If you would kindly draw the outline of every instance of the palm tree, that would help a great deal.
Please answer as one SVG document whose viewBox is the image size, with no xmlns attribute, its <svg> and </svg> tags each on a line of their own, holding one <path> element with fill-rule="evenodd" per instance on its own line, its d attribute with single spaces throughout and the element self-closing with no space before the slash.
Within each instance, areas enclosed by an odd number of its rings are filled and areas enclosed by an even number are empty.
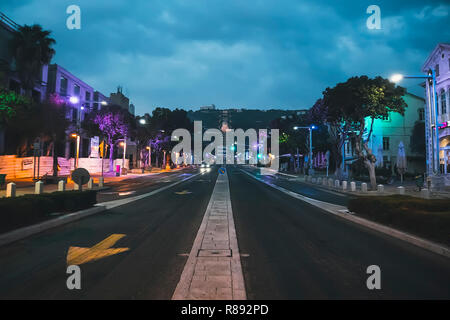
<svg viewBox="0 0 450 320">
<path fill-rule="evenodd" d="M 56 51 L 51 47 L 57 42 L 52 38 L 50 37 L 51 31 L 43 30 L 41 26 L 36 24 L 31 26 L 25 25 L 19 27 L 17 31 L 15 31 L 11 44 L 16 65 L 16 71 L 27 96 L 31 96 L 32 90 L 40 79 L 40 74 L 42 65 L 49 64 Z"/>
</svg>

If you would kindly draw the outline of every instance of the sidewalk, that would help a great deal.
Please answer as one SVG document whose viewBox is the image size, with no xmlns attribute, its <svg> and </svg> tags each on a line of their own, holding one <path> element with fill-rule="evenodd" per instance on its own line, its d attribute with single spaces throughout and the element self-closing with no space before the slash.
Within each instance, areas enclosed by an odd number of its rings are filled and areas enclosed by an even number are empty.
<svg viewBox="0 0 450 320">
<path fill-rule="evenodd" d="M 183 168 L 168 170 L 157 168 L 151 170 L 153 171 L 137 174 L 139 173 L 131 173 L 123 175 L 117 177 L 114 172 L 105 172 L 103 176 L 104 178 L 104 185 L 115 182 L 119 182 L 128 179 L 133 179 L 146 176 L 154 175 L 166 172 L 171 172 L 180 170 Z M 35 181 L 32 180 L 32 178 L 25 178 L 23 179 L 16 179 L 12 180 L 6 179 L 6 183 L 0 190 L 0 198 L 5 197 L 6 195 L 6 184 L 12 182 L 16 183 L 16 196 L 19 196 L 27 194 L 35 194 Z M 58 190 L 58 184 L 44 184 L 44 193 L 49 193 L 54 192 Z M 98 181 L 102 174 L 95 174 L 91 174 L 94 183 L 93 186 L 93 190 L 102 190 L 108 187 L 98 188 Z M 66 188 L 67 191 L 74 190 L 74 182 L 67 176 L 58 176 L 63 179 L 63 178 L 67 179 Z M 87 185 L 83 185 L 83 189 L 87 189 Z"/>
<path fill-rule="evenodd" d="M 278 172 L 278 174 L 295 178 L 304 183 L 310 184 L 315 186 L 349 195 L 379 196 L 382 195 L 395 195 L 399 194 L 398 187 L 403 186 L 405 189 L 405 195 L 422 198 L 421 193 L 416 185 L 414 181 L 404 181 L 402 185 L 401 181 L 396 181 L 390 185 L 384 184 L 384 192 L 380 193 L 376 190 L 370 190 L 370 183 L 368 182 L 353 180 L 351 179 L 347 180 L 347 190 L 342 190 L 342 181 L 332 176 L 318 175 L 311 176 L 307 182 L 307 175 L 291 173 Z M 431 191 L 429 194 L 429 198 L 437 199 L 450 198 L 450 190 L 446 191 Z M 324 179 L 333 179 L 332 187 L 326 186 L 321 183 L 317 183 L 319 178 Z M 368 191 L 365 193 L 361 192 L 361 183 L 367 183 Z M 350 182 L 356 182 L 356 191 L 350 191 Z M 339 188 L 335 187 L 335 180 L 339 180 Z M 314 179 L 315 183 L 311 180 Z"/>
</svg>

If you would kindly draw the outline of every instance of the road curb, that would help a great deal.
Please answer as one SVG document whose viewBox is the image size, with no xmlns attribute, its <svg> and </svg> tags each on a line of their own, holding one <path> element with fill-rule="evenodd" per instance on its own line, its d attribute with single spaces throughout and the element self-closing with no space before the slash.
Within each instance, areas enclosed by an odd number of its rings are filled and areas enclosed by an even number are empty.
<svg viewBox="0 0 450 320">
<path fill-rule="evenodd" d="M 106 206 L 94 206 L 94 207 L 87 209 L 67 214 L 57 218 L 45 221 L 41 223 L 25 227 L 8 232 L 0 235 L 0 246 L 2 246 L 22 239 L 50 229 L 56 227 L 87 217 L 91 215 L 99 213 L 106 210 Z"/>
<path fill-rule="evenodd" d="M 357 224 L 362 225 L 366 227 L 379 232 L 404 241 L 419 247 L 446 257 L 450 259 L 450 248 L 444 246 L 416 236 L 381 224 L 352 214 L 348 210 L 348 208 L 341 206 L 310 198 L 286 189 L 276 185 L 268 183 L 241 169 L 245 173 L 255 179 L 275 189 L 288 195 L 306 202 L 334 215 Z"/>
</svg>

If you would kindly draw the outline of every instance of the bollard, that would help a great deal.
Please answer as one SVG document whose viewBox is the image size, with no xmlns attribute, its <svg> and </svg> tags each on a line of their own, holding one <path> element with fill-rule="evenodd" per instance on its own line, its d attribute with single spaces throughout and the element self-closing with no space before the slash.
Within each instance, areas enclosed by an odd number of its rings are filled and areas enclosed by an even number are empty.
<svg viewBox="0 0 450 320">
<path fill-rule="evenodd" d="M 353 180 L 350 184 L 351 191 L 354 192 L 356 191 L 356 184 Z"/>
<path fill-rule="evenodd" d="M 311 182 L 314 184 L 316 183 L 316 178 L 312 178 Z"/>
<path fill-rule="evenodd" d="M 342 190 L 346 191 L 347 189 L 347 181 L 342 181 Z"/>
<path fill-rule="evenodd" d="M 104 185 L 104 177 L 99 177 L 99 181 L 98 185 L 99 187 L 103 187 Z"/>
<path fill-rule="evenodd" d="M 378 193 L 384 193 L 384 185 L 380 184 L 377 186 L 377 189 Z"/>
<path fill-rule="evenodd" d="M 16 184 L 12 182 L 7 184 L 6 197 L 15 197 L 16 195 Z"/>
<path fill-rule="evenodd" d="M 318 185 L 319 184 L 322 184 L 322 179 L 320 176 L 317 180 Z"/>
<path fill-rule="evenodd" d="M 44 183 L 41 181 L 37 181 L 35 184 L 35 194 L 42 194 L 44 190 Z"/>
<path fill-rule="evenodd" d="M 340 185 L 340 181 L 339 180 L 335 180 L 335 188 L 337 188 L 338 189 Z"/>
<path fill-rule="evenodd" d="M 405 188 L 402 186 L 398 186 L 400 187 L 397 187 L 398 194 L 403 195 L 405 194 Z"/>
<path fill-rule="evenodd" d="M 65 190 L 65 182 L 64 180 L 60 180 L 58 183 L 58 191 L 64 192 Z"/>
<path fill-rule="evenodd" d="M 424 189 L 421 190 L 421 197 L 425 199 L 429 199 L 430 197 L 429 189 L 424 188 Z"/>
<path fill-rule="evenodd" d="M 327 180 L 325 177 L 322 182 L 323 186 L 326 186 L 327 184 Z"/>
<path fill-rule="evenodd" d="M 87 188 L 89 189 L 93 189 L 93 180 L 91 177 L 88 182 L 88 184 Z"/>
<path fill-rule="evenodd" d="M 330 177 L 328 180 L 328 186 L 331 188 L 333 185 L 333 181 Z"/>
<path fill-rule="evenodd" d="M 361 186 L 361 192 L 363 193 L 367 193 L 367 183 L 362 183 Z"/>
</svg>

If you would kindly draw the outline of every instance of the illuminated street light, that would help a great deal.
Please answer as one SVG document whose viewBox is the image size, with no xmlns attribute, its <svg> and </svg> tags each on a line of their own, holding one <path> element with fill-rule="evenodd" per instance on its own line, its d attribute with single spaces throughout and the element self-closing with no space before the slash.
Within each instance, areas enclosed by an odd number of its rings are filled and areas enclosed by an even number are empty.
<svg viewBox="0 0 450 320">
<path fill-rule="evenodd" d="M 309 168 L 312 172 L 312 130 L 316 129 L 316 125 L 312 125 L 307 127 L 305 126 L 294 126 L 293 128 L 294 130 L 303 129 L 308 129 L 309 131 L 309 162 Z M 309 174 L 311 174 L 310 172 Z M 297 152 L 298 154 L 298 151 Z"/>
<path fill-rule="evenodd" d="M 394 83 L 398 83 L 399 82 L 402 80 L 403 80 L 404 76 L 401 74 L 395 74 L 391 76 L 389 80 Z"/>
<path fill-rule="evenodd" d="M 145 125 L 146 124 L 146 120 L 143 118 L 142 117 L 139 121 L 139 122 L 141 125 Z"/>
<path fill-rule="evenodd" d="M 78 168 L 79 158 L 80 140 L 80 135 L 77 133 L 73 133 L 70 135 L 72 138 L 76 138 L 76 159 L 74 165 L 75 168 Z"/>
<path fill-rule="evenodd" d="M 438 129 L 441 124 L 439 124 L 438 113 L 438 106 L 436 86 L 436 70 L 430 69 L 427 75 L 408 76 L 400 74 L 394 74 L 389 79 L 392 83 L 397 83 L 404 79 L 427 79 L 426 86 L 427 94 L 429 98 L 427 105 L 430 109 L 426 112 L 428 119 L 425 123 L 425 130 L 428 135 L 432 137 L 432 141 L 434 141 L 434 146 L 430 146 L 427 141 L 426 145 L 427 161 L 427 175 L 429 176 L 433 174 L 438 175 L 439 173 L 439 166 L 440 158 L 439 154 L 440 150 L 439 145 L 439 134 Z M 435 120 L 435 124 L 432 123 L 433 115 Z"/>
<path fill-rule="evenodd" d="M 79 103 L 79 98 L 75 96 L 71 96 L 69 99 L 70 103 L 75 104 Z"/>
<path fill-rule="evenodd" d="M 101 105 L 106 106 L 108 103 L 105 101 L 101 101 Z"/>
</svg>

